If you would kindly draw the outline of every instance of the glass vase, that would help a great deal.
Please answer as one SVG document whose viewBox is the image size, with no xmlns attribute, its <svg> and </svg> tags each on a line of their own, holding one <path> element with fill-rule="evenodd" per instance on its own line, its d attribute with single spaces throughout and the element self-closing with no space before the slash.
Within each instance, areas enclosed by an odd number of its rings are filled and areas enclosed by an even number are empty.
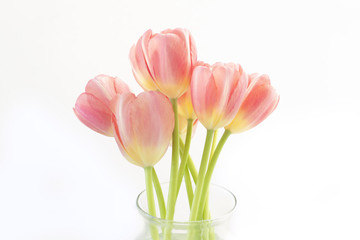
<svg viewBox="0 0 360 240">
<path fill-rule="evenodd" d="M 182 186 L 176 204 L 174 220 L 172 221 L 166 220 L 159 217 L 154 217 L 148 214 L 146 192 L 145 190 L 140 193 L 137 198 L 137 207 L 143 220 L 142 231 L 135 240 L 228 240 L 233 239 L 229 234 L 228 224 L 236 206 L 236 197 L 228 190 L 222 187 L 215 185 L 210 185 L 208 208 L 210 212 L 210 220 L 188 221 L 190 210 L 189 204 L 185 188 L 185 186 Z M 167 195 L 168 184 L 162 184 L 162 188 L 164 192 L 164 197 L 168 196 Z M 159 216 L 159 212 L 157 207 L 157 216 Z"/>
</svg>

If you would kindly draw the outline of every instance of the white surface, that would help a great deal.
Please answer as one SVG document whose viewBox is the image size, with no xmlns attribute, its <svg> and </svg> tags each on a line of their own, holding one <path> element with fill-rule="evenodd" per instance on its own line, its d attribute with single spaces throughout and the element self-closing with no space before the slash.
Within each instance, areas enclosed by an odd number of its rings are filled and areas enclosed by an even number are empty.
<svg viewBox="0 0 360 240">
<path fill-rule="evenodd" d="M 168 28 L 183 27 L 189 28 L 196 40 L 200 59 L 212 63 L 216 61 L 239 62 L 249 74 L 256 71 L 269 74 L 281 97 L 277 110 L 260 126 L 243 134 L 231 137 L 224 149 L 214 176 L 214 181 L 232 190 L 240 200 L 234 219 L 234 233 L 242 240 L 283 239 L 360 239 L 360 156 L 359 152 L 360 120 L 359 70 L 360 62 L 360 9 L 356 1 L 190 1 L 75 1 L 16 0 L 0 1 L 0 240 L 56 239 L 67 240 L 133 239 L 131 234 L 139 229 L 135 200 L 137 193 L 144 188 L 142 169 L 131 165 L 122 158 L 114 140 L 91 131 L 79 122 L 71 111 L 76 99 L 89 79 L 101 73 L 119 76 L 128 83 L 136 93 L 141 90 L 132 77 L 128 54 L 131 45 L 149 28 L 158 31 Z M 191 151 L 194 158 L 199 158 L 203 145 L 205 129 L 198 127 Z M 168 181 L 170 152 L 157 166 L 162 181 Z"/>
</svg>

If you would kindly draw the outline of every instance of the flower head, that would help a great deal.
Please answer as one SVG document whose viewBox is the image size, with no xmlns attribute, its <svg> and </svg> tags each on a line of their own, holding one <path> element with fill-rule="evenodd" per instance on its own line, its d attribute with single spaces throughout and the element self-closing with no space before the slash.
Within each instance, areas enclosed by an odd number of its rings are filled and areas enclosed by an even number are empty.
<svg viewBox="0 0 360 240">
<path fill-rule="evenodd" d="M 213 66 L 203 65 L 198 66 L 194 69 L 191 82 L 191 97 L 194 110 L 199 120 L 206 128 L 215 130 L 225 126 L 231 122 L 235 116 L 239 108 L 244 95 L 248 82 L 246 73 L 243 70 L 240 65 L 232 63 L 215 63 Z"/>
<path fill-rule="evenodd" d="M 159 90 L 164 94 L 170 98 L 179 98 L 187 89 L 189 87 L 193 66 L 196 62 L 197 55 L 194 41 L 192 36 L 188 30 L 178 28 L 173 30 L 169 29 L 158 33 L 153 34 L 151 30 L 146 31 L 136 44 L 131 48 L 129 57 L 131 62 L 134 76 L 138 83 L 146 90 Z"/>
<path fill-rule="evenodd" d="M 165 153 L 169 145 L 171 139 L 174 126 L 174 115 L 171 104 L 168 98 L 159 92 L 153 91 L 139 93 L 138 97 L 131 93 L 126 93 L 116 96 L 112 103 L 112 108 L 114 112 L 113 119 L 115 138 L 121 152 L 127 160 L 136 165 L 143 167 L 154 166 L 162 157 Z"/>
<path fill-rule="evenodd" d="M 271 85 L 268 75 L 251 74 L 249 77 L 249 83 L 244 100 L 241 105 L 240 108 L 233 121 L 227 126 L 224 128 L 233 133 L 237 133 L 245 131 L 250 129 L 254 127 L 260 123 L 264 120 L 274 111 L 278 104 L 280 97 L 276 91 Z"/>
<path fill-rule="evenodd" d="M 88 82 L 85 88 L 85 92 L 80 95 L 77 100 L 73 109 L 76 115 L 80 121 L 93 130 L 101 134 L 108 136 L 113 136 L 111 121 L 112 112 L 110 108 L 110 103 L 113 98 L 116 94 L 128 92 L 130 91 L 127 85 L 118 78 L 105 75 L 99 75 L 92 79 Z"/>
</svg>

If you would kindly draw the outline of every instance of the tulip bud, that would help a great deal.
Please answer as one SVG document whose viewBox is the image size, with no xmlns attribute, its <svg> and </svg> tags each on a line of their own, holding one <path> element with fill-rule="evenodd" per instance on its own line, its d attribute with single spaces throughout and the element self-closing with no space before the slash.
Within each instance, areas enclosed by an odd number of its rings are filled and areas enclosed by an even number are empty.
<svg viewBox="0 0 360 240">
<path fill-rule="evenodd" d="M 76 115 L 80 121 L 91 129 L 101 134 L 108 136 L 113 136 L 113 133 L 111 124 L 112 112 L 110 108 L 110 102 L 115 95 L 120 93 L 129 92 L 128 86 L 118 78 L 116 78 L 104 75 L 99 75 L 92 79 L 88 82 L 85 88 L 85 92 L 80 95 L 77 100 L 73 109 Z"/>
<path fill-rule="evenodd" d="M 246 73 L 243 70 L 240 65 L 231 63 L 216 63 L 211 66 L 198 66 L 194 69 L 191 82 L 191 97 L 194 110 L 199 120 L 207 129 L 215 130 L 225 126 L 231 122 L 237 113 L 244 95 L 248 82 Z"/>
<path fill-rule="evenodd" d="M 153 34 L 151 30 L 146 31 L 142 37 L 138 40 L 137 44 L 132 47 L 130 51 L 130 59 L 135 78 L 140 85 L 146 90 L 155 90 L 157 89 L 170 98 L 178 98 L 189 88 L 193 66 L 196 62 L 197 55 L 194 41 L 192 36 L 188 30 L 177 28 L 178 29 L 168 30 Z"/>
<path fill-rule="evenodd" d="M 276 91 L 271 85 L 268 75 L 263 75 L 253 74 L 248 77 L 250 81 L 243 101 L 238 112 L 235 117 L 233 121 L 227 126 L 224 128 L 233 133 L 237 133 L 245 131 L 250 129 L 254 127 L 260 123 L 264 120 L 274 111 L 278 104 L 280 97 Z"/>
<path fill-rule="evenodd" d="M 153 91 L 141 92 L 137 97 L 131 93 L 127 93 L 118 95 L 113 99 L 112 108 L 114 110 L 113 121 L 114 130 L 115 134 L 115 138 L 121 152 L 128 161 L 134 164 L 145 168 L 146 167 L 154 166 L 162 157 L 165 153 L 169 145 L 171 139 L 174 126 L 174 115 L 171 104 L 168 98 L 159 92 Z"/>
</svg>

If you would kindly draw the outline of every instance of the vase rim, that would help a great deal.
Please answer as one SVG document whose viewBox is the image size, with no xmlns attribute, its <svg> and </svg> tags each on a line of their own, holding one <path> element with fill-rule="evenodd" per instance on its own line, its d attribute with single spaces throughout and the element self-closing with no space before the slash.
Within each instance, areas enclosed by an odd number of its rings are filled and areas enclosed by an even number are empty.
<svg viewBox="0 0 360 240">
<path fill-rule="evenodd" d="M 158 217 L 153 216 L 148 213 L 144 210 L 143 210 L 139 204 L 139 200 L 142 194 L 146 193 L 146 189 L 140 192 L 137 197 L 136 200 L 136 205 L 139 212 L 146 218 L 153 221 L 165 224 L 186 225 L 206 224 L 210 224 L 215 225 L 222 222 L 230 217 L 234 211 L 237 205 L 237 201 L 236 197 L 231 191 L 224 187 L 216 184 L 211 183 L 210 186 L 213 187 L 220 189 L 226 192 L 231 195 L 234 200 L 234 203 L 232 208 L 225 213 L 218 217 L 210 219 L 193 221 L 185 221 L 169 220 Z M 168 182 L 162 182 L 161 185 L 170 183 Z"/>
</svg>

